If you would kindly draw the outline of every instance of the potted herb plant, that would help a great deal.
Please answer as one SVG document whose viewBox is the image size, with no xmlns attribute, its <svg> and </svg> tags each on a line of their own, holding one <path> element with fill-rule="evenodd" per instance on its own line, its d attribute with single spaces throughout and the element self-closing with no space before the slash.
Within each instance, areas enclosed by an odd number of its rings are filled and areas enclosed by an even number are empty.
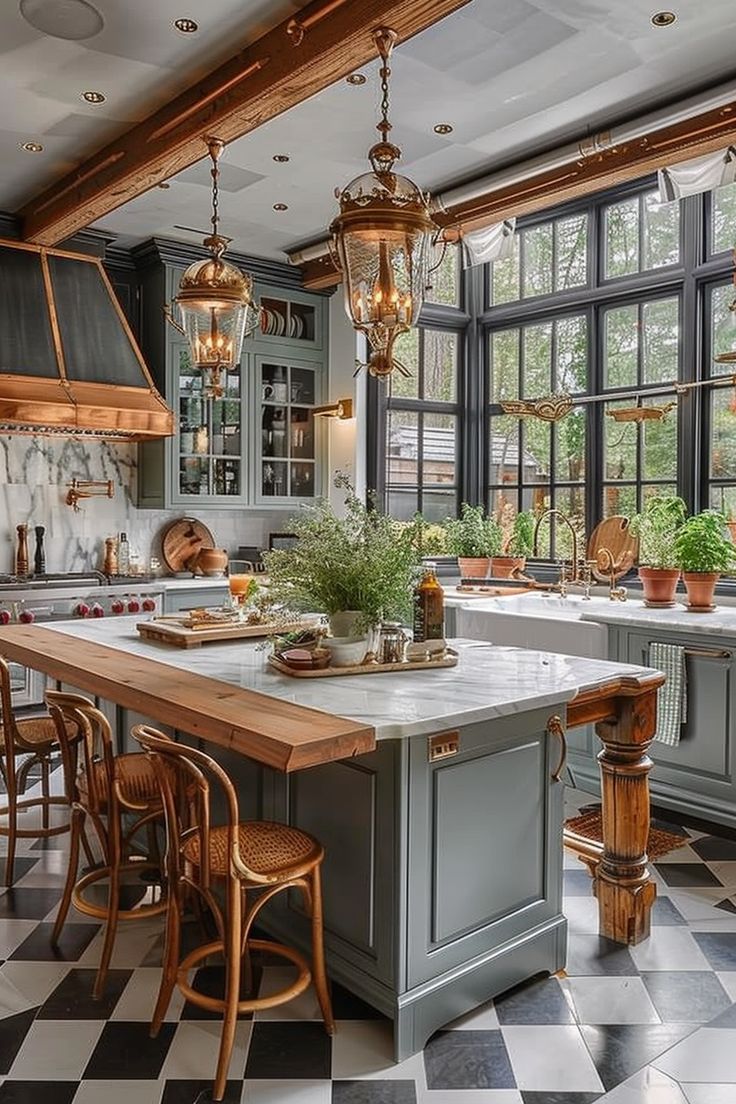
<svg viewBox="0 0 736 1104">
<path fill-rule="evenodd" d="M 520 511 L 514 516 L 510 533 L 503 543 L 503 554 L 499 556 L 494 556 L 492 560 L 491 572 L 494 577 L 501 578 L 518 577 L 524 570 L 527 558 L 532 554 L 533 546 L 533 537 L 535 520 L 531 511 Z"/>
<path fill-rule="evenodd" d="M 419 576 L 419 556 L 413 527 L 401 525 L 358 498 L 347 476 L 339 474 L 334 485 L 346 491 L 344 515 L 339 517 L 326 499 L 304 507 L 290 523 L 290 530 L 298 538 L 291 549 L 267 552 L 264 559 L 270 578 L 270 595 L 293 608 L 309 609 L 327 614 L 333 636 L 345 642 L 363 640 L 385 619 L 405 619 L 410 617 L 413 588 Z"/>
<path fill-rule="evenodd" d="M 714 589 L 720 574 L 726 571 L 736 563 L 736 547 L 726 535 L 726 519 L 719 511 L 707 510 L 686 520 L 676 534 L 674 548 L 677 560 L 681 568 L 688 595 L 688 609 L 698 612 L 708 611 L 714 608 L 713 601 Z"/>
<path fill-rule="evenodd" d="M 492 558 L 500 553 L 502 536 L 501 529 L 497 521 L 486 514 L 483 507 L 462 503 L 461 517 L 448 519 L 445 524 L 449 554 L 457 556 L 461 578 L 470 578 L 485 579 L 489 574 Z"/>
<path fill-rule="evenodd" d="M 680 577 L 680 568 L 675 548 L 675 540 L 686 518 L 686 505 L 681 498 L 671 495 L 649 497 L 643 511 L 632 519 L 630 529 L 639 537 L 639 577 L 642 583 L 645 605 L 657 608 L 666 608 L 674 605 L 676 588 Z"/>
</svg>

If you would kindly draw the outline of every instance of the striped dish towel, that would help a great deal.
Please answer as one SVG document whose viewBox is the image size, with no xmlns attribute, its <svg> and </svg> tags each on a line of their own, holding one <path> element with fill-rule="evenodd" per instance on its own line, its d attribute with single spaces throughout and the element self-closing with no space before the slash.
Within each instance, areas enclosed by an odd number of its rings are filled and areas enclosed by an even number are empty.
<svg viewBox="0 0 736 1104">
<path fill-rule="evenodd" d="M 658 692 L 657 715 L 657 727 L 654 739 L 669 746 L 676 746 L 680 743 L 681 728 L 687 719 L 687 684 L 685 650 L 682 646 L 652 641 L 649 646 L 649 664 L 666 674 L 666 681 Z"/>
</svg>

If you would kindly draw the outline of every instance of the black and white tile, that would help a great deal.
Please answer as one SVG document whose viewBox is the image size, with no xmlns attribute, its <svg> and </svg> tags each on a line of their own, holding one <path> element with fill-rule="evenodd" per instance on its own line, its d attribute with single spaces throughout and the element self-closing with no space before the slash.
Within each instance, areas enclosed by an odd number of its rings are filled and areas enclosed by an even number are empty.
<svg viewBox="0 0 736 1104">
<path fill-rule="evenodd" d="M 333 996 L 338 1031 L 331 1040 L 324 1033 L 315 996 L 310 989 L 290 1004 L 239 1020 L 225 1104 L 645 1104 L 733 1104 L 736 1099 L 736 843 L 717 834 L 681 829 L 684 845 L 653 866 L 658 892 L 651 939 L 631 949 L 598 937 L 597 909 L 587 874 L 572 854 L 565 856 L 565 910 L 570 924 L 568 967 L 560 976 L 539 978 L 506 993 L 436 1033 L 423 1052 L 397 1065 L 392 1060 L 390 1022 L 337 984 Z M 219 1045 L 219 1018 L 186 1003 L 176 992 L 157 1039 L 149 1038 L 149 1022 L 158 987 L 162 937 L 162 918 L 121 926 L 104 998 L 95 1002 L 91 994 L 102 938 L 101 926 L 78 913 L 71 916 L 58 949 L 48 943 L 65 868 L 64 836 L 42 850 L 23 840 L 16 888 L 0 892 L 0 1104 L 206 1104 Z M 265 963 L 257 967 L 259 992 L 265 995 L 284 984 L 284 967 Z M 223 980 L 217 965 L 200 969 L 197 986 L 217 995 Z"/>
</svg>

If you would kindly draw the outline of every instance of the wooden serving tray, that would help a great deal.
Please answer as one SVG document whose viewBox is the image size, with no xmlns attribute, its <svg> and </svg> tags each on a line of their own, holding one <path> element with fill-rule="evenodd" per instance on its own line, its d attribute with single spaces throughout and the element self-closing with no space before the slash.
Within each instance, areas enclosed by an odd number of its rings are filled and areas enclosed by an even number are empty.
<svg viewBox="0 0 736 1104">
<path fill-rule="evenodd" d="M 269 665 L 281 673 L 297 678 L 324 678 L 354 675 L 361 675 L 385 673 L 402 673 L 412 671 L 455 667 L 458 662 L 458 653 L 448 648 L 441 659 L 402 662 L 385 664 L 371 663 L 342 667 L 328 667 L 320 669 L 297 669 L 290 666 L 275 655 L 269 656 Z"/>
<path fill-rule="evenodd" d="M 211 624 L 195 628 L 185 626 L 181 622 L 152 620 L 135 625 L 142 638 L 183 648 L 197 647 L 208 642 L 256 638 L 296 631 L 305 627 L 302 622 L 280 623 L 280 624 L 264 622 L 259 624 L 233 623 Z"/>
</svg>

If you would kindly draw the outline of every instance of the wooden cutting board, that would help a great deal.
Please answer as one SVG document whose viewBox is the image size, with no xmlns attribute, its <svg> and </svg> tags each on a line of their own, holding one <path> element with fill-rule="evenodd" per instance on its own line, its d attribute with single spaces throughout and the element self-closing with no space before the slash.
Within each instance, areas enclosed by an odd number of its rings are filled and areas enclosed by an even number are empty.
<svg viewBox="0 0 736 1104">
<path fill-rule="evenodd" d="M 264 623 L 260 624 L 234 623 L 227 623 L 205 627 L 193 628 L 188 627 L 179 622 L 154 619 L 136 624 L 137 630 L 143 639 L 171 645 L 181 648 L 194 648 L 208 642 L 261 638 L 277 633 L 281 634 L 301 629 L 305 627 L 300 621 L 287 624 Z"/>
<path fill-rule="evenodd" d="M 601 554 L 601 549 L 606 548 L 612 553 L 614 568 L 614 578 L 617 580 L 627 573 L 637 561 L 639 545 L 638 537 L 631 533 L 628 517 L 616 515 L 602 520 L 594 529 L 588 542 L 587 557 L 589 561 L 596 561 L 596 565 L 592 570 L 593 575 L 598 581 L 609 582 L 611 575 L 607 554 Z"/>
<path fill-rule="evenodd" d="M 164 563 L 169 570 L 176 574 L 192 570 L 189 564 L 201 548 L 215 548 L 215 542 L 212 534 L 205 524 L 195 518 L 185 517 L 176 519 L 165 529 L 162 539 L 162 556 Z"/>
</svg>

